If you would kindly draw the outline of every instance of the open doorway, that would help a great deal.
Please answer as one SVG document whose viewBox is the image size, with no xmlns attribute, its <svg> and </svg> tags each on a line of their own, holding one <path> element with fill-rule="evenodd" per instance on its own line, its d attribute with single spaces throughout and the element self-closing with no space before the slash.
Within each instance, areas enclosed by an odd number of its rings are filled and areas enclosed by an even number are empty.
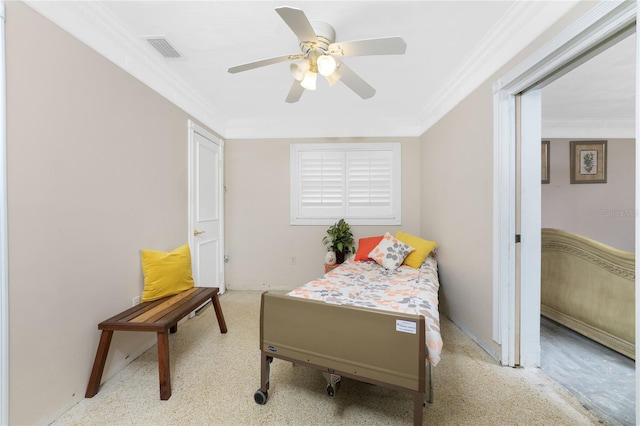
<svg viewBox="0 0 640 426">
<path fill-rule="evenodd" d="M 576 396 L 582 404 L 610 424 L 635 424 L 634 281 L 635 233 L 635 100 L 636 36 L 630 35 L 541 89 L 543 174 L 541 191 L 542 257 L 541 298 L 541 338 L 540 369 Z M 581 152 L 598 163 L 583 170 L 575 166 Z"/>
<path fill-rule="evenodd" d="M 495 317 L 494 338 L 501 346 L 501 362 L 505 365 L 531 367 L 540 367 L 540 319 L 541 181 L 540 153 L 541 133 L 541 89 L 549 84 L 635 32 L 637 4 L 628 2 L 617 3 L 601 2 L 569 28 L 495 83 L 495 182 L 496 192 L 494 211 L 496 237 L 494 245 L 495 297 Z M 635 163 L 637 170 L 640 160 L 636 152 Z M 636 184 L 635 195 L 637 212 L 638 188 Z M 636 311 L 635 334 L 637 340 L 638 332 Z M 638 384 L 636 379 L 636 406 Z M 638 111 L 636 99 L 636 124 Z M 639 77 L 636 68 L 635 81 Z M 637 306 L 638 295 L 636 291 L 635 298 Z"/>
</svg>

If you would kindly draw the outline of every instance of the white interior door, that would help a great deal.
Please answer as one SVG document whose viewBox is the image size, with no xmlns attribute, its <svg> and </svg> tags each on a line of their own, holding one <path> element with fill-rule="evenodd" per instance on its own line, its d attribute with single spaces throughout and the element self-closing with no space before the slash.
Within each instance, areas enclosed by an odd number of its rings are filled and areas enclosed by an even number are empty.
<svg viewBox="0 0 640 426">
<path fill-rule="evenodd" d="M 196 287 L 218 287 L 221 293 L 225 292 L 224 273 L 223 203 L 223 141 L 219 139 L 193 122 L 189 122 L 189 166 L 190 172 L 189 187 L 189 239 L 191 250 L 193 275 Z"/>
</svg>

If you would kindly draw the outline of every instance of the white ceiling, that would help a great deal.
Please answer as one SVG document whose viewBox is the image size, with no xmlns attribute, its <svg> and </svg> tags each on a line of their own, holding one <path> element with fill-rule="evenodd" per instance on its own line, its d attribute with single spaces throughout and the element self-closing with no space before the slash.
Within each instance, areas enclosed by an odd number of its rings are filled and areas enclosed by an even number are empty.
<svg viewBox="0 0 640 426">
<path fill-rule="evenodd" d="M 635 58 L 636 38 L 632 35 L 606 50 L 542 89 L 543 138 L 635 138 L 635 76 L 636 62 Z"/>
<path fill-rule="evenodd" d="M 576 2 L 490 1 L 201 1 L 154 1 L 28 2 L 30 6 L 172 101 L 225 138 L 418 136 L 572 7 Z M 363 100 L 341 83 L 331 87 L 319 79 L 318 90 L 305 92 L 299 102 L 290 105 L 284 101 L 293 81 L 286 62 L 235 74 L 227 73 L 229 67 L 262 59 L 299 52 L 297 37 L 274 10 L 281 5 L 301 8 L 310 20 L 323 20 L 334 27 L 337 41 L 343 41 L 394 36 L 402 36 L 408 45 L 405 55 L 350 57 L 342 60 L 378 91 L 371 99 Z M 561 79 L 544 89 L 545 114 L 561 117 L 567 105 L 575 112 L 577 106 L 586 106 L 585 102 L 556 93 L 554 86 L 562 88 Z M 166 60 L 147 43 L 145 36 L 163 36 L 182 54 L 182 59 Z M 562 89 L 576 92 L 574 86 Z"/>
</svg>

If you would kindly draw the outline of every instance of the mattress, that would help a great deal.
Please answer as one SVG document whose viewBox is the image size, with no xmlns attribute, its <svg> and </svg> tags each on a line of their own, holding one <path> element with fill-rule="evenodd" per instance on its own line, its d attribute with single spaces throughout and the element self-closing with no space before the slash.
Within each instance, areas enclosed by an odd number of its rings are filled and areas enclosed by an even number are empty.
<svg viewBox="0 0 640 426">
<path fill-rule="evenodd" d="M 403 265 L 394 271 L 389 271 L 373 261 L 355 261 L 351 259 L 325 274 L 322 278 L 311 281 L 304 285 L 291 291 L 286 295 L 321 301 L 328 303 L 377 309 L 401 313 L 421 315 L 425 317 L 426 351 L 428 360 L 434 367 L 439 362 L 443 344 L 441 336 L 438 306 L 438 295 L 439 285 L 436 259 L 430 255 L 418 269 Z"/>
</svg>

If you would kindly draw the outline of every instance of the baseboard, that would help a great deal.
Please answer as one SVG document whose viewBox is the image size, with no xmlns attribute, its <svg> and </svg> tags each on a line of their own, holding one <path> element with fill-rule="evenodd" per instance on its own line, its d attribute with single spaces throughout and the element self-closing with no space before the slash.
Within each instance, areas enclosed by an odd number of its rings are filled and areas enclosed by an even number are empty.
<svg viewBox="0 0 640 426">
<path fill-rule="evenodd" d="M 493 358 L 500 363 L 501 361 L 500 357 L 493 348 L 487 345 L 484 341 L 480 339 L 470 330 L 461 322 L 455 317 L 447 316 L 447 318 L 451 321 L 460 329 L 470 338 L 484 350 Z"/>
<path fill-rule="evenodd" d="M 541 304 L 541 315 L 546 317 L 576 332 L 632 359 L 635 359 L 635 344 L 629 342 L 607 332 L 594 327 L 579 320 L 577 320 L 561 312 L 547 306 Z"/>
</svg>

